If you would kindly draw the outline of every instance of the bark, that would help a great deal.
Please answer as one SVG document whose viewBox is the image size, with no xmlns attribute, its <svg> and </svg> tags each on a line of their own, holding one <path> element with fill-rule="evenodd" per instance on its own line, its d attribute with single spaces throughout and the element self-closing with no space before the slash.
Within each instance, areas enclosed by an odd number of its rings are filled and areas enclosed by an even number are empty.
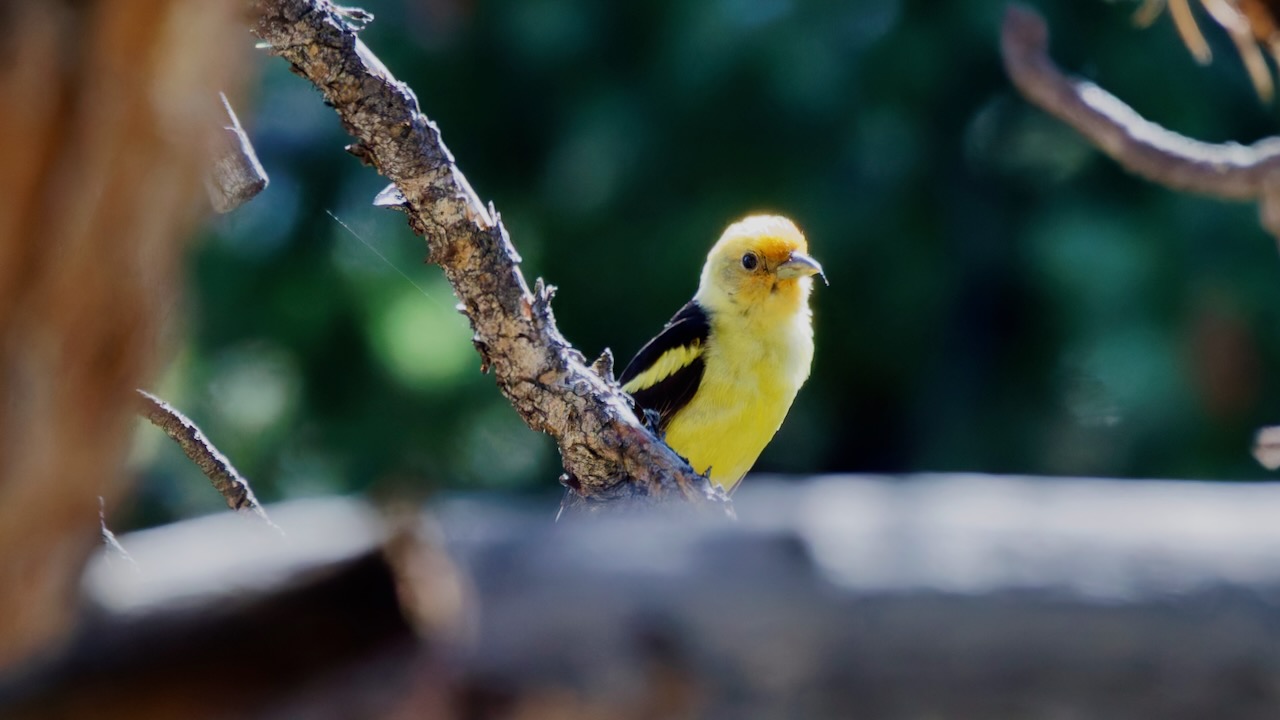
<svg viewBox="0 0 1280 720">
<path fill-rule="evenodd" d="M 0 158 L 0 360 L 0 669 L 65 633 L 77 600 L 77 585 L 84 560 L 101 540 L 98 516 L 99 495 L 109 511 L 128 487 L 122 467 L 134 410 L 133 389 L 146 381 L 163 356 L 162 318 L 172 311 L 183 241 L 202 202 L 201 178 L 210 132 L 218 127 L 218 90 L 234 88 L 238 66 L 236 48 L 244 46 L 234 3 L 205 0 L 125 0 L 98 2 L 45 1 L 5 3 L 0 13 Z"/>
<path fill-rule="evenodd" d="M 176 442 L 186 456 L 204 473 L 232 510 L 249 512 L 267 523 L 271 522 L 256 498 L 249 483 L 191 420 L 168 404 L 147 392 L 138 390 L 140 414 Z"/>
<path fill-rule="evenodd" d="M 374 204 L 406 211 L 411 227 L 426 238 L 429 260 L 441 265 L 472 327 L 483 370 L 492 370 L 499 388 L 531 428 L 550 434 L 558 444 L 566 473 L 564 483 L 589 503 L 602 504 L 617 500 L 686 501 L 728 509 L 728 499 L 642 426 L 615 382 L 592 371 L 556 328 L 550 304 L 553 288 L 538 280 L 531 292 L 519 268 L 519 258 L 495 209 L 482 203 L 457 167 L 436 126 L 420 112 L 415 96 L 357 39 L 355 22 L 369 19 L 321 0 L 254 0 L 254 32 L 323 93 L 357 143 L 347 149 L 395 183 Z"/>
</svg>

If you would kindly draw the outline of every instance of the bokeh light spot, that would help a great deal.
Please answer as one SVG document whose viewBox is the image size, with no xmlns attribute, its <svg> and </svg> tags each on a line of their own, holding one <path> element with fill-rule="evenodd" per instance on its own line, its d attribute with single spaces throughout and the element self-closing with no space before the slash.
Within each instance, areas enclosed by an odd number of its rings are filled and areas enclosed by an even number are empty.
<svg viewBox="0 0 1280 720">
<path fill-rule="evenodd" d="M 424 296 L 416 287 L 407 286 L 396 294 L 390 302 L 378 312 L 372 324 L 372 343 L 378 356 L 390 372 L 407 385 L 422 389 L 429 389 L 455 381 L 478 362 L 470 342 L 470 332 L 465 319 L 446 300 L 454 297 L 442 278 L 421 283 L 428 295 Z"/>
</svg>

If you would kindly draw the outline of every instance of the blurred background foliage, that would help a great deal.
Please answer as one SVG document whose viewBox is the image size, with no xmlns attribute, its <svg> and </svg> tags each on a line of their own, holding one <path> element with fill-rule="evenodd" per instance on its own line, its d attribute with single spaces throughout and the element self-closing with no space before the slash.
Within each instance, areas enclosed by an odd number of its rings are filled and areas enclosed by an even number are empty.
<svg viewBox="0 0 1280 720">
<path fill-rule="evenodd" d="M 832 281 L 815 295 L 818 352 L 812 379 L 756 469 L 790 473 L 956 471 L 1240 480 L 1266 477 L 1247 452 L 1256 427 L 1280 420 L 1280 258 L 1249 207 L 1180 195 L 1133 178 L 1018 97 L 1001 71 L 997 36 L 1003 1 L 652 0 L 641 4 L 584 0 L 366 0 L 377 20 L 362 33 L 367 44 L 415 91 L 479 194 L 497 205 L 523 257 L 525 273 L 559 286 L 554 306 L 562 332 L 590 358 L 610 346 L 621 365 L 692 294 L 705 252 L 726 224 L 749 211 L 776 210 L 797 219 Z M 279 61 L 263 57 L 260 83 L 240 105 L 272 183 L 247 207 L 212 222 L 192 253 L 181 350 L 155 390 L 194 418 L 267 499 L 341 492 L 419 497 L 449 489 L 505 489 L 557 493 L 555 445 L 524 427 L 480 367 L 449 288 L 401 217 L 369 204 L 385 181 L 342 152 L 348 139 L 317 93 Z M 1132 27 L 1133 3 L 1043 1 L 1059 63 L 1107 88 L 1156 122 L 1203 140 L 1249 142 L 1276 131 L 1276 109 L 1259 103 L 1225 35 L 1209 29 L 1217 60 L 1197 67 L 1165 15 L 1148 31 Z M 221 500 L 158 431 L 139 431 L 135 460 L 144 480 L 134 525 L 217 508 Z"/>
</svg>

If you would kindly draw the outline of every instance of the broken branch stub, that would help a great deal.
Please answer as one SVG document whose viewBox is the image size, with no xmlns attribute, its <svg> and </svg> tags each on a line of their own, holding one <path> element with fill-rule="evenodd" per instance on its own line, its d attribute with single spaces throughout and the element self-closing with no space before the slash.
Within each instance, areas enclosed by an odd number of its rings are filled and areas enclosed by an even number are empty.
<svg viewBox="0 0 1280 720">
<path fill-rule="evenodd" d="M 204 181 L 212 208 L 218 213 L 225 214 L 250 201 L 267 187 L 269 179 L 257 156 L 250 140 L 225 94 L 218 93 L 229 123 L 223 127 L 223 132 L 211 138 L 211 165 Z"/>
</svg>

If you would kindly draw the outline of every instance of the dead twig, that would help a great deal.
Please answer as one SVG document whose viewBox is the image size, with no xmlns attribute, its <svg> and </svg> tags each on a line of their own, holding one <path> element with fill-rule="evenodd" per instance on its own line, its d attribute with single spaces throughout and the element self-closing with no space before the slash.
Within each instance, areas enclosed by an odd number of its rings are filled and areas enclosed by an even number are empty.
<svg viewBox="0 0 1280 720">
<path fill-rule="evenodd" d="M 267 523 L 275 527 L 255 497 L 247 480 L 241 476 L 231 463 L 208 439 L 195 423 L 173 407 L 146 391 L 138 390 L 138 394 L 141 399 L 139 413 L 176 442 L 183 451 L 201 470 L 225 499 L 229 507 L 234 510 L 251 512 Z"/>
<path fill-rule="evenodd" d="M 1114 96 L 1092 83 L 1065 75 L 1048 56 L 1048 28 L 1043 18 L 1032 9 L 1017 4 L 1007 7 L 1001 34 L 1001 48 L 1006 72 L 1022 95 L 1029 101 L 1074 128 L 1098 148 L 1129 171 L 1172 189 L 1231 200 L 1258 201 L 1262 226 L 1280 240 L 1280 137 L 1267 138 L 1247 146 L 1234 143 L 1211 144 L 1188 138 L 1149 121 Z"/>
<path fill-rule="evenodd" d="M 550 305 L 553 288 L 538 280 L 531 292 L 519 268 L 519 258 L 495 209 L 480 200 L 456 165 L 435 124 L 422 114 L 413 93 L 393 76 L 357 37 L 358 28 L 370 18 L 319 0 L 253 0 L 254 31 L 273 54 L 281 56 L 319 89 L 357 142 L 347 150 L 391 180 L 396 188 L 380 194 L 376 204 L 405 211 L 412 228 L 427 239 L 429 259 L 443 268 L 474 331 L 473 343 L 481 355 L 482 368 L 492 368 L 499 388 L 530 427 L 550 434 L 557 442 L 567 474 L 566 484 L 587 501 L 643 500 L 682 500 L 728 508 L 728 499 L 639 423 L 619 387 L 592 371 L 556 328 Z"/>
</svg>

